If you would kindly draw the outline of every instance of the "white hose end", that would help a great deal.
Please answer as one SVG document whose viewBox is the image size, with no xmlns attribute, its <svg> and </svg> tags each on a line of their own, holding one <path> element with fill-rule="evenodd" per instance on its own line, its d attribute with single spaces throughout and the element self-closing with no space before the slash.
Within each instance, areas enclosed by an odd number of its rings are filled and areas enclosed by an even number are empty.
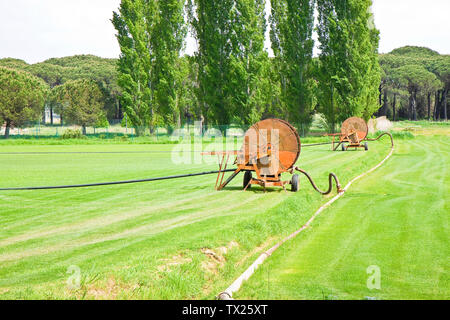
<svg viewBox="0 0 450 320">
<path fill-rule="evenodd" d="M 217 298 L 219 300 L 235 300 L 233 299 L 231 294 L 227 292 L 223 292 L 219 294 Z"/>
</svg>

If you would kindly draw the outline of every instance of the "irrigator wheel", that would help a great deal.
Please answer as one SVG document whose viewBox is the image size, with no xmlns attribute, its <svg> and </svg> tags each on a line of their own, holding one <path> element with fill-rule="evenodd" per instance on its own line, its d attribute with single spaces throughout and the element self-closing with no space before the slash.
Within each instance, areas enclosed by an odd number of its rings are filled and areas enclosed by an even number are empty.
<svg viewBox="0 0 450 320">
<path fill-rule="evenodd" d="M 297 192 L 299 189 L 299 176 L 298 174 L 294 174 L 292 177 L 291 184 L 291 188 L 292 192 Z"/>
<path fill-rule="evenodd" d="M 267 119 L 257 123 L 250 128 L 245 135 L 243 145 L 238 157 L 238 163 L 248 164 L 250 160 L 256 158 L 257 155 L 271 154 L 270 160 L 265 162 L 259 159 L 257 165 L 261 175 L 270 176 L 274 176 L 287 171 L 293 167 L 299 158 L 301 151 L 301 141 L 296 129 L 287 122 L 279 119 Z M 277 133 L 280 139 L 275 139 Z M 273 151 L 278 149 L 278 153 Z"/>
<path fill-rule="evenodd" d="M 341 132 L 344 137 L 348 137 L 351 133 L 356 131 L 359 141 L 361 141 L 365 140 L 368 134 L 368 126 L 366 122 L 362 119 L 358 117 L 354 117 L 347 119 L 343 124 L 341 130 Z"/>
<path fill-rule="evenodd" d="M 249 190 L 251 188 L 251 184 L 249 185 L 250 182 L 252 178 L 252 172 L 250 171 L 246 171 L 244 175 L 243 186 L 244 189 L 248 187 Z"/>
</svg>

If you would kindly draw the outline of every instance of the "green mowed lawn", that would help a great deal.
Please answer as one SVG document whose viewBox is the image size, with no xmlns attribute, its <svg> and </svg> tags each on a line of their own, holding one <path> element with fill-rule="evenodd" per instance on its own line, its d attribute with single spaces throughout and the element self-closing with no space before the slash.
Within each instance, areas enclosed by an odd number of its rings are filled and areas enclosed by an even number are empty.
<svg viewBox="0 0 450 320">
<path fill-rule="evenodd" d="M 19 192 L 0 192 L 0 299 L 210 299 L 223 290 L 252 263 L 261 252 L 303 225 L 318 208 L 330 198 L 317 194 L 303 177 L 300 192 L 295 194 L 274 188 L 265 194 L 259 187 L 242 193 L 242 175 L 223 192 L 214 191 L 215 175 L 139 184 L 80 189 Z M 421 288 L 424 281 L 437 290 L 436 280 L 443 295 L 449 290 L 446 282 L 447 229 L 444 204 L 448 193 L 448 175 L 445 170 L 448 159 L 448 137 L 418 138 L 411 140 L 399 140 L 396 156 L 375 174 L 379 177 L 394 174 L 388 181 L 389 191 L 385 183 L 378 189 L 370 189 L 370 207 L 396 208 L 397 215 L 385 213 L 367 233 L 381 237 L 376 243 L 359 242 L 371 220 L 349 218 L 355 211 L 341 203 L 351 200 L 358 202 L 357 206 L 364 206 L 368 202 L 360 188 L 353 187 L 347 195 L 324 214 L 307 236 L 323 234 L 321 230 L 329 228 L 326 238 L 332 240 L 334 246 L 326 250 L 314 240 L 301 236 L 286 249 L 300 241 L 302 248 L 307 242 L 315 246 L 316 258 L 325 257 L 327 250 L 332 250 L 335 261 L 350 261 L 347 267 L 354 264 L 347 255 L 356 258 L 350 248 L 340 254 L 337 245 L 360 248 L 359 256 L 385 253 L 388 258 L 370 264 L 386 262 L 402 284 L 393 284 L 395 290 L 382 297 L 396 297 L 396 293 L 407 296 L 415 293 L 411 288 Z M 0 149 L 0 188 L 9 187 L 76 184 L 147 178 L 212 170 L 217 168 L 216 164 L 173 164 L 170 152 L 175 146 L 171 145 L 27 145 L 2 145 Z M 327 186 L 327 174 L 334 171 L 344 184 L 362 172 L 374 166 L 388 154 L 390 145 L 387 139 L 370 145 L 371 151 L 331 152 L 327 146 L 304 148 L 298 164 L 311 173 L 324 190 Z M 329 285 L 331 292 L 339 294 L 339 282 L 320 283 L 323 279 L 343 277 L 341 272 L 329 273 L 332 266 L 316 265 L 309 259 L 311 269 L 317 268 L 317 278 L 307 276 L 312 287 L 324 288 Z M 285 297 L 296 291 L 290 298 L 323 298 L 313 290 L 297 290 L 309 285 L 298 280 L 293 272 L 291 285 L 270 297 Z M 241 297 L 264 298 L 266 285 L 260 285 L 258 273 Z M 349 291 L 360 285 L 361 276 L 358 267 L 351 267 L 343 279 L 350 283 Z M 81 280 L 79 288 L 72 288 L 67 285 L 73 277 L 71 271 L 80 268 Z M 402 259 L 415 262 L 411 253 L 423 253 L 416 266 L 407 266 Z M 348 221 L 335 220 L 341 207 L 347 210 Z M 341 228 L 354 226 L 359 232 L 351 237 Z M 418 274 L 402 274 L 402 268 L 414 268 Z M 277 260 L 284 265 L 281 257 L 274 256 L 269 262 L 272 268 Z M 420 231 L 425 229 L 431 240 L 426 243 Z M 403 203 L 397 195 L 404 193 L 410 197 Z M 435 180 L 422 186 L 420 177 Z M 410 201 L 418 197 L 420 206 Z M 356 291 L 354 296 L 344 295 L 339 297 L 360 297 Z M 364 181 L 379 181 L 371 176 Z M 63 152 L 98 152 L 88 154 Z M 404 173 L 417 175 L 403 178 Z M 418 211 L 414 216 L 410 212 L 411 208 Z M 390 199 L 386 207 L 382 203 Z"/>
<path fill-rule="evenodd" d="M 383 167 L 354 184 L 346 195 L 319 216 L 312 227 L 278 250 L 255 274 L 235 297 L 248 299 L 450 299 L 450 249 L 448 220 L 450 212 L 450 176 L 449 172 L 450 154 L 450 142 L 448 136 L 429 137 L 417 137 L 412 140 L 398 141 L 395 154 Z M 373 271 L 367 270 L 371 265 L 379 269 L 379 288 L 369 288 L 367 283 Z"/>
</svg>

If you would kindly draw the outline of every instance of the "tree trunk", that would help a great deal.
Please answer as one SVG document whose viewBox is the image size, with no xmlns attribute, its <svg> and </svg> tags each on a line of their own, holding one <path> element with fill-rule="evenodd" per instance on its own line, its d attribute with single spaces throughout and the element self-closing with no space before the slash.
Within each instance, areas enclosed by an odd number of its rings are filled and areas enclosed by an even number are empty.
<svg viewBox="0 0 450 320">
<path fill-rule="evenodd" d="M 394 94 L 393 105 L 392 103 L 393 115 L 393 121 L 396 121 L 396 103 L 397 97 L 396 99 L 396 94 Z"/>
<path fill-rule="evenodd" d="M 381 109 L 382 111 L 380 116 L 387 116 L 388 102 L 387 90 L 384 90 L 383 105 L 382 109 Z"/>
<path fill-rule="evenodd" d="M 200 136 L 202 137 L 206 131 L 207 130 L 206 128 L 207 120 L 206 116 L 201 115 L 201 119 L 200 121 L 201 125 Z M 206 112 L 205 113 L 206 115 Z"/>
<path fill-rule="evenodd" d="M 380 85 L 379 88 L 379 105 L 381 109 L 382 103 L 382 85 Z M 377 112 L 377 115 L 379 115 L 379 109 Z"/>
<path fill-rule="evenodd" d="M 55 124 L 54 123 L 54 121 L 53 108 L 51 105 L 50 110 L 50 115 L 51 125 Z"/>
<path fill-rule="evenodd" d="M 135 135 L 138 137 L 142 136 L 143 135 L 142 128 L 138 126 L 134 126 L 135 131 Z"/>
<path fill-rule="evenodd" d="M 443 101 L 442 105 L 444 110 L 444 118 L 446 122 L 448 120 L 447 113 L 447 99 L 448 89 L 445 89 L 443 93 Z"/>
<path fill-rule="evenodd" d="M 435 94 L 435 104 L 433 114 L 433 120 L 437 122 L 439 110 L 440 98 L 440 94 L 438 89 Z"/>
<path fill-rule="evenodd" d="M 428 120 L 430 120 L 431 114 L 431 93 L 430 91 L 427 95 L 428 105 Z"/>
<path fill-rule="evenodd" d="M 121 119 L 121 115 L 119 102 L 120 101 L 116 100 L 116 105 L 115 103 L 116 107 L 115 118 L 117 119 Z"/>
<path fill-rule="evenodd" d="M 5 132 L 5 136 L 4 134 L 5 139 L 9 139 L 10 136 L 11 122 L 12 121 L 8 120 L 6 122 Z"/>
<path fill-rule="evenodd" d="M 334 110 L 334 87 L 332 83 L 331 88 L 331 125 L 331 133 L 334 134 L 336 129 L 336 120 Z M 380 106 L 381 104 L 381 85 L 380 87 Z"/>
<path fill-rule="evenodd" d="M 413 97 L 413 101 L 412 105 L 413 109 L 412 112 L 413 110 L 413 117 L 414 121 L 417 121 L 417 104 L 416 97 L 417 91 L 414 91 Z"/>
<path fill-rule="evenodd" d="M 409 100 L 407 111 L 408 120 L 411 120 L 412 119 L 411 115 L 412 105 L 412 95 L 410 95 Z"/>
<path fill-rule="evenodd" d="M 153 135 L 155 131 L 153 120 L 154 118 L 154 113 L 153 106 L 150 111 L 151 117 L 149 128 L 149 131 L 151 135 Z M 145 132 L 145 129 L 144 130 Z"/>
<path fill-rule="evenodd" d="M 86 126 L 83 125 L 82 128 L 82 132 L 85 137 L 87 134 Z"/>
</svg>

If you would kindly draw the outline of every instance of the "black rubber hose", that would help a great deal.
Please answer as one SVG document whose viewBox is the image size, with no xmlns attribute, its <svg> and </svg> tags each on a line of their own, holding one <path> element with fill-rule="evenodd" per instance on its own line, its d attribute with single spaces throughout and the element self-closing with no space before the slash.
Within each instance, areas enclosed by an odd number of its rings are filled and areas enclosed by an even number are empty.
<svg viewBox="0 0 450 320">
<path fill-rule="evenodd" d="M 309 180 L 311 184 L 315 190 L 323 195 L 327 195 L 331 193 L 333 189 L 333 178 L 335 181 L 338 193 L 340 193 L 343 191 L 341 187 L 341 185 L 338 178 L 334 173 L 330 173 L 329 176 L 329 187 L 327 191 L 323 191 L 319 189 L 310 175 L 305 171 L 297 167 L 294 169 L 305 175 Z"/>
<path fill-rule="evenodd" d="M 321 143 L 311 144 L 302 145 L 302 147 L 318 146 L 327 145 L 331 145 L 332 143 L 333 142 L 329 142 L 325 143 Z"/>
<path fill-rule="evenodd" d="M 388 132 L 384 132 L 386 133 L 383 133 L 376 138 L 374 139 L 365 139 L 365 141 L 377 141 L 383 137 L 383 136 L 388 135 L 390 137 L 391 141 L 391 146 L 394 147 L 394 140 L 392 134 Z"/>
<path fill-rule="evenodd" d="M 182 178 L 200 176 L 204 175 L 217 174 L 219 173 L 219 171 L 209 171 L 211 172 L 206 172 L 190 174 L 171 176 L 154 178 L 138 180 L 119 181 L 115 182 L 97 183 L 92 184 L 70 185 L 55 186 L 35 187 L 30 187 L 8 188 L 0 188 L 0 191 L 21 191 L 44 190 L 66 189 L 75 188 L 83 188 L 90 187 L 107 186 L 114 185 L 131 184 L 148 182 L 159 181 Z M 234 172 L 234 168 L 220 172 Z"/>
<path fill-rule="evenodd" d="M 343 192 L 343 191 L 338 178 L 334 173 L 330 173 L 329 176 L 329 187 L 327 191 L 325 192 L 320 190 L 315 183 L 310 175 L 305 171 L 297 167 L 294 169 L 303 174 L 308 178 L 311 184 L 315 190 L 323 195 L 327 195 L 331 193 L 333 188 L 333 179 L 334 179 L 339 193 Z M 377 138 L 373 139 L 365 139 L 365 141 L 377 141 L 383 137 L 383 136 L 388 135 L 390 138 L 392 147 L 394 147 L 394 140 L 392 134 L 388 132 L 385 132 L 378 136 Z"/>
</svg>

